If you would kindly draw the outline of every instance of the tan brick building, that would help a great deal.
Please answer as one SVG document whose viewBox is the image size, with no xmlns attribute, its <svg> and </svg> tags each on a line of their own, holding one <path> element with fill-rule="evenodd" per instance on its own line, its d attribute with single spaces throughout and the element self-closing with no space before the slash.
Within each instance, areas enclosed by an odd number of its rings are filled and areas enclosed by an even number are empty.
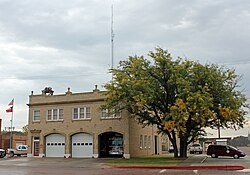
<svg viewBox="0 0 250 175">
<path fill-rule="evenodd" d="M 35 95 L 32 91 L 29 97 L 29 122 L 28 126 L 29 130 L 27 143 L 30 149 L 28 156 L 53 157 L 92 157 L 96 158 L 101 157 L 109 157 L 118 156 L 128 158 L 136 156 L 159 154 L 161 154 L 162 147 L 161 142 L 162 138 L 157 133 L 155 127 L 148 127 L 142 128 L 142 125 L 139 125 L 135 119 L 130 117 L 128 111 L 123 111 L 119 114 L 107 115 L 108 111 L 105 109 L 101 109 L 101 105 L 104 104 L 105 95 L 96 87 L 92 92 L 78 93 L 72 93 L 69 88 L 65 94 L 53 95 L 53 91 L 49 96 L 44 90 L 41 94 Z"/>
</svg>

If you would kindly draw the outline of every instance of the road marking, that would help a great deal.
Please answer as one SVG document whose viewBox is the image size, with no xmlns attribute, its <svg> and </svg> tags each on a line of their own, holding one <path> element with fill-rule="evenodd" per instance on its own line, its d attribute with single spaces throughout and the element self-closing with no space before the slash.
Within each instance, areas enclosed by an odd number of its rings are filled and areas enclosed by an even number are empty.
<svg viewBox="0 0 250 175">
<path fill-rule="evenodd" d="M 204 163 L 204 162 L 207 158 L 207 156 L 200 162 L 203 163 Z"/>
<path fill-rule="evenodd" d="M 159 172 L 159 173 L 163 173 L 166 172 L 166 169 L 164 169 Z"/>
<path fill-rule="evenodd" d="M 198 170 L 194 170 L 192 171 L 196 174 L 198 174 Z"/>
<path fill-rule="evenodd" d="M 250 169 L 244 169 L 242 170 L 237 170 L 237 172 L 250 172 Z"/>
</svg>

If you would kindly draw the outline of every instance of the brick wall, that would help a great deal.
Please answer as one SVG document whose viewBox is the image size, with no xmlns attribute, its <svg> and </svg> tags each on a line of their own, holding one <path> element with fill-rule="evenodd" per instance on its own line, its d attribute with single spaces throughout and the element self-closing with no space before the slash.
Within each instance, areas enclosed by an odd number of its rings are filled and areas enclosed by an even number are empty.
<svg viewBox="0 0 250 175">
<path fill-rule="evenodd" d="M 122 111 L 121 118 L 107 119 L 102 119 L 100 116 L 100 106 L 105 103 L 103 93 L 96 88 L 93 92 L 79 93 L 73 93 L 69 90 L 64 94 L 49 96 L 43 93 L 36 95 L 33 92 L 29 97 L 29 130 L 28 143 L 29 147 L 32 147 L 32 138 L 36 137 L 40 137 L 40 143 L 44 146 L 39 150 L 42 155 L 45 151 L 45 137 L 50 134 L 55 133 L 59 133 L 65 136 L 66 140 L 66 148 L 65 152 L 70 155 L 71 151 L 71 145 L 70 140 L 73 134 L 84 132 L 93 135 L 94 139 L 94 154 L 98 154 L 99 150 L 98 140 L 98 136 L 103 133 L 112 131 L 113 132 L 117 132 L 123 135 L 124 141 L 124 153 L 132 156 L 151 155 L 154 153 L 154 136 L 157 135 L 156 131 L 149 127 L 142 128 L 134 119 L 130 118 L 127 111 Z M 72 120 L 72 109 L 78 107 L 90 107 L 91 119 L 77 120 Z M 62 121 L 46 121 L 46 114 L 48 109 L 63 109 L 64 113 Z M 140 148 L 140 135 L 147 139 L 147 144 L 150 139 L 151 147 L 146 146 L 146 145 Z M 40 109 L 40 121 L 36 122 L 33 121 L 33 110 Z M 30 154 L 32 154 L 32 149 L 30 149 Z M 160 152 L 160 145 L 159 148 L 158 152 Z"/>
</svg>

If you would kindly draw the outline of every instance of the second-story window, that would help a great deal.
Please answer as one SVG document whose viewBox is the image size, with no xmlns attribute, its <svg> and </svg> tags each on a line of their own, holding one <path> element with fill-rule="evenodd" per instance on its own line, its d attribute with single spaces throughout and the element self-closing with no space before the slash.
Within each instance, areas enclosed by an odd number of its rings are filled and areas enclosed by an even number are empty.
<svg viewBox="0 0 250 175">
<path fill-rule="evenodd" d="M 58 115 L 59 119 L 59 120 L 63 120 L 63 114 L 64 116 L 63 111 L 63 109 L 59 109 L 59 117 Z"/>
<path fill-rule="evenodd" d="M 117 118 L 121 118 L 121 112 L 114 112 L 114 110 L 111 111 L 111 110 L 103 108 L 101 108 L 100 115 L 101 119 L 108 119 Z"/>
<path fill-rule="evenodd" d="M 107 118 L 108 116 L 108 109 L 102 108 L 101 111 L 101 115 L 100 113 L 101 116 L 99 117 L 103 118 Z"/>
<path fill-rule="evenodd" d="M 47 111 L 47 120 L 50 120 L 48 121 L 52 120 L 52 110 L 51 109 Z"/>
<path fill-rule="evenodd" d="M 40 121 L 40 110 L 34 110 L 33 113 L 33 121 Z"/>
<path fill-rule="evenodd" d="M 49 109 L 47 112 L 47 119 L 48 121 L 52 121 L 63 120 L 63 109 Z"/>
<path fill-rule="evenodd" d="M 84 119 L 89 119 L 91 118 L 90 107 L 80 107 L 78 108 L 73 108 L 73 114 L 72 118 L 75 120 Z"/>
<path fill-rule="evenodd" d="M 60 118 L 56 116 L 58 116 L 58 109 L 54 109 L 52 110 L 52 114 L 53 118 L 52 116 L 53 120 Z"/>
</svg>

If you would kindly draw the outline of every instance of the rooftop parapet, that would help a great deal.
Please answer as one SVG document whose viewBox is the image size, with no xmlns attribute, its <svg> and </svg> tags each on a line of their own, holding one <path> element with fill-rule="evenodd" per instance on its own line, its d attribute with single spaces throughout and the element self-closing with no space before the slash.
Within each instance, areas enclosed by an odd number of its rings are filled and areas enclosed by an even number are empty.
<svg viewBox="0 0 250 175">
<path fill-rule="evenodd" d="M 74 103 L 78 103 L 96 101 L 104 101 L 105 97 L 103 94 L 105 92 L 99 90 L 97 85 L 95 85 L 95 89 L 93 91 L 77 93 L 73 93 L 70 88 L 63 94 L 54 94 L 54 92 L 51 87 L 51 89 L 49 89 L 53 91 L 53 93 L 47 92 L 49 91 L 42 90 L 42 93 L 40 94 L 35 95 L 33 90 L 32 92 L 31 90 L 31 94 L 29 97 L 29 104 L 26 105 L 31 106 L 42 105 L 49 104 L 47 105 L 53 104 L 57 104 Z"/>
</svg>

